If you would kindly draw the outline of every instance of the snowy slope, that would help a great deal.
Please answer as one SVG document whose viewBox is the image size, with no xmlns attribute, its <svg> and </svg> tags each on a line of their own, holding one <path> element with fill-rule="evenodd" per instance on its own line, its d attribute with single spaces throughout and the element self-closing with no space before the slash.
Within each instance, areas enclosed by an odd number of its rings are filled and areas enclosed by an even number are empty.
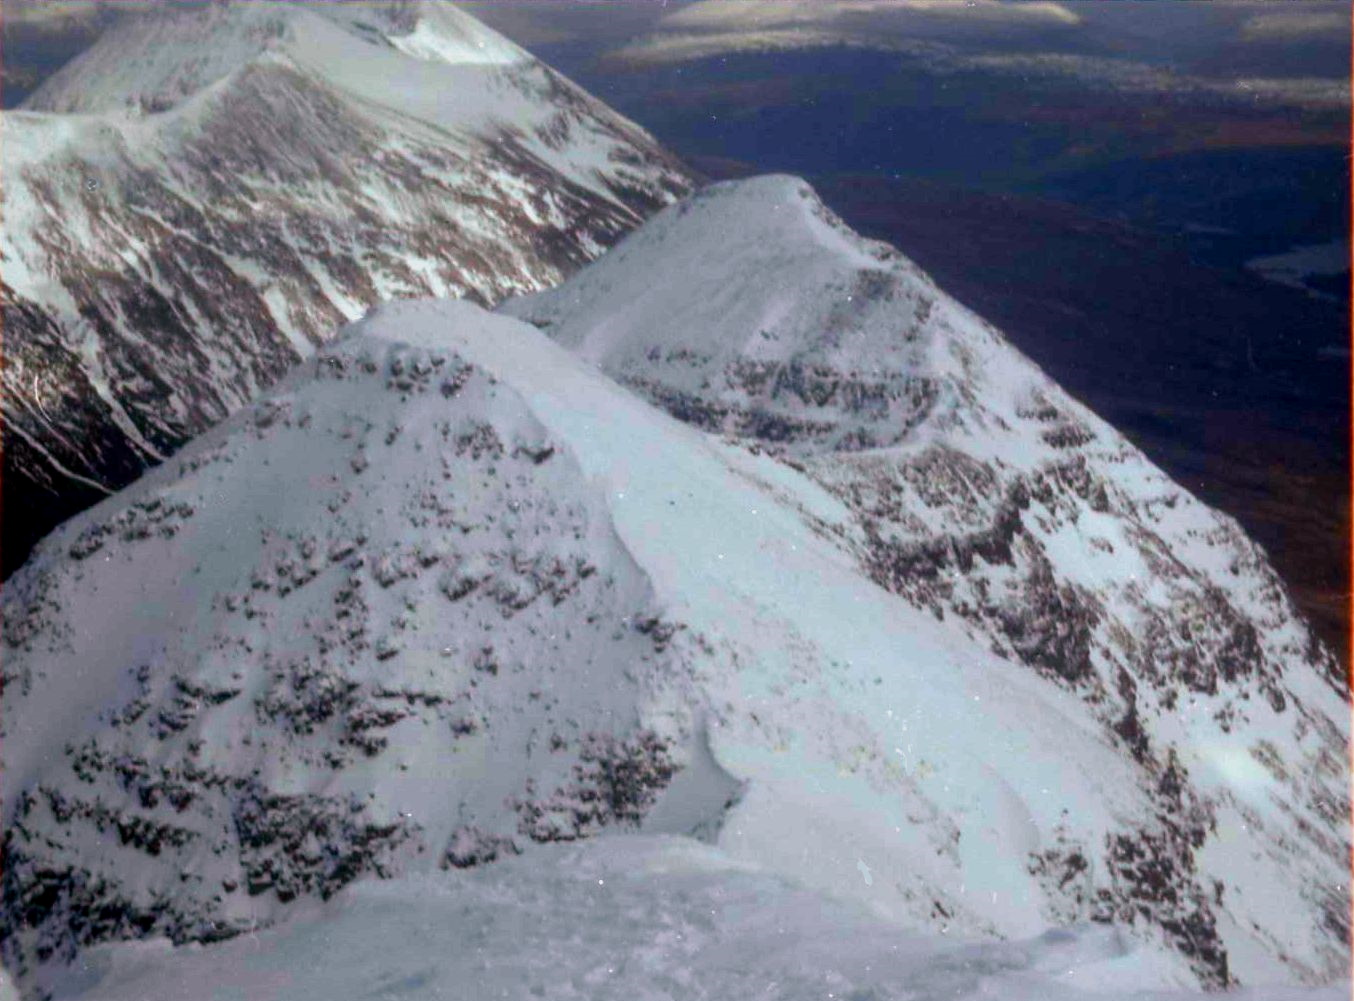
<svg viewBox="0 0 1354 1001">
<path fill-rule="evenodd" d="M 773 997 L 782 1001 L 819 1001 L 824 998 L 926 1001 L 1000 998 L 1004 1001 L 1185 1001 L 1197 993 L 1147 994 L 1133 989 L 1139 958 L 1126 938 L 1111 929 L 1048 933 L 1032 941 L 991 945 L 920 938 L 860 910 L 786 884 L 697 843 L 673 838 L 607 837 L 580 846 L 535 849 L 525 857 L 471 872 L 359 884 L 338 899 L 280 927 L 203 950 L 173 951 L 164 941 L 97 950 L 55 996 L 90 1001 L 202 1001 L 206 998 L 247 997 L 254 1001 L 344 1001 L 382 997 L 426 999 L 503 997 L 632 1001 Z M 1349 995 L 1346 984 L 1319 990 L 1271 990 L 1231 994 L 1238 1001 L 1341 1001 Z"/>
<path fill-rule="evenodd" d="M 554 283 L 688 186 L 684 171 L 650 136 L 449 3 L 398 4 L 241 2 L 181 10 L 169 5 L 118 25 L 3 119 L 0 285 L 6 335 L 4 395 L 7 566 L 59 518 L 89 505 L 250 399 L 340 326 L 376 302 L 399 297 L 460 294 L 485 301 Z"/>
<path fill-rule="evenodd" d="M 1335 662 L 1301 619 L 1263 554 L 1231 520 L 1205 508 L 1156 469 L 1115 431 L 1067 396 L 991 327 L 955 303 L 894 249 L 858 238 L 828 212 L 801 180 L 771 177 L 712 188 L 666 211 L 563 286 L 504 306 L 675 415 L 803 472 L 842 505 L 823 522 L 876 583 L 1001 660 L 1000 676 L 1038 677 L 1080 705 L 1076 716 L 1132 765 L 1152 806 L 1127 828 L 1099 829 L 1078 816 L 1035 813 L 1028 857 L 1040 880 L 1072 893 L 1049 912 L 1071 921 L 1109 912 L 1135 922 L 1158 923 L 1204 978 L 1250 980 L 1277 960 L 1303 980 L 1333 975 L 1347 966 L 1349 837 L 1346 746 L 1349 716 Z M 899 744 L 900 764 L 920 769 L 926 744 Z"/>
<path fill-rule="evenodd" d="M 285 5 L 268 2 L 247 9 L 215 7 L 183 17 L 151 17 L 121 28 L 113 44 L 97 46 L 59 72 L 25 103 L 29 109 L 63 113 L 96 113 L 132 107 L 162 110 L 231 75 L 244 64 L 271 49 L 288 48 L 307 34 L 321 29 L 320 18 L 354 38 L 437 65 L 523 65 L 535 61 L 525 51 L 446 2 L 427 4 L 422 11 L 417 3 L 334 3 L 323 0 L 303 0 Z M 312 39 L 298 55 L 317 64 L 351 53 L 348 40 L 333 34 Z M 338 66 L 321 67 L 326 74 L 338 78 Z M 475 110 L 459 107 L 449 112 L 461 117 Z"/>
<path fill-rule="evenodd" d="M 871 580 L 864 520 L 820 475 L 677 423 L 526 325 L 457 301 L 384 305 L 264 397 L 119 494 L 52 533 L 4 591 L 3 949 L 6 962 L 30 984 L 58 974 L 60 961 L 99 941 L 160 936 L 207 941 L 248 931 L 360 878 L 485 865 L 537 844 L 632 828 L 714 840 L 728 855 L 918 930 L 970 938 L 1033 938 L 1053 924 L 1117 922 L 1133 940 L 1135 976 L 1160 985 L 1324 981 L 1343 974 L 1344 948 L 1336 939 L 1344 820 L 1317 811 L 1343 800 L 1335 754 L 1343 703 L 1310 669 L 1295 661 L 1265 683 L 1285 704 L 1254 698 L 1227 734 L 1199 710 L 1167 719 L 1150 702 L 1139 709 L 1152 740 L 1141 754 L 1102 720 L 1114 697 L 1027 667 L 1012 645 L 996 648 L 981 627 Z M 1176 682 L 1182 704 L 1220 705 Z M 1249 758 L 1262 726 L 1273 750 Z"/>
</svg>

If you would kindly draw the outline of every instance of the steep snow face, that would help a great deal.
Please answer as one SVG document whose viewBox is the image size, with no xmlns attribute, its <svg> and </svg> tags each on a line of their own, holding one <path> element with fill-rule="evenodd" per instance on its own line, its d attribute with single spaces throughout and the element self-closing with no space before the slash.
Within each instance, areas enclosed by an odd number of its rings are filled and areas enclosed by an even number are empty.
<svg viewBox="0 0 1354 1001">
<path fill-rule="evenodd" d="M 249 400 L 341 325 L 380 300 L 431 295 L 468 296 L 484 302 L 556 282 L 688 186 L 685 172 L 646 133 L 463 13 L 442 2 L 387 4 L 239 2 L 186 10 L 169 7 L 122 23 L 30 97 L 26 110 L 5 114 L 0 285 L 6 334 L 4 384 L 6 555 L 10 563 L 60 518 L 91 504 Z"/>
<path fill-rule="evenodd" d="M 357 877 L 486 865 L 539 843 L 575 840 L 615 827 L 700 836 L 739 858 L 912 927 L 967 937 L 1032 937 L 1052 924 L 1098 921 L 1125 926 L 1157 984 L 1330 978 L 1338 975 L 1342 818 L 1318 813 L 1340 803 L 1337 696 L 1298 662 L 1274 678 L 1255 669 L 1212 697 L 1163 680 L 1199 709 L 1159 717 L 1154 701 L 1138 708 L 1145 746 L 1102 722 L 1117 695 L 1028 666 L 1011 638 L 998 646 L 981 624 L 871 579 L 872 538 L 855 505 L 821 475 L 676 422 L 526 325 L 459 302 L 384 305 L 266 396 L 121 493 L 55 531 L 4 589 L 3 928 L 6 963 L 40 986 L 83 947 L 121 938 L 221 939 L 258 926 L 305 898 L 326 897 Z M 1203 714 L 1227 698 L 1239 705 L 1226 730 Z M 1282 703 L 1239 697 L 1261 677 Z M 990 564 L 1015 579 L 1023 558 Z"/>
<path fill-rule="evenodd" d="M 801 180 L 771 177 L 712 188 L 664 212 L 563 286 L 504 306 L 675 415 L 807 475 L 841 506 L 822 512 L 824 524 L 875 583 L 1000 660 L 999 676 L 1037 678 L 1079 705 L 1074 715 L 1127 763 L 1150 806 L 1133 820 L 1098 829 L 1069 811 L 1035 820 L 1020 863 L 1060 899 L 1046 912 L 1062 920 L 1108 917 L 1159 928 L 1206 982 L 1255 979 L 1276 962 L 1306 981 L 1337 975 L 1348 958 L 1348 708 L 1335 662 L 1300 618 L 1264 556 L 1232 520 L 1209 510 L 1162 474 L 1116 432 L 1066 395 L 987 324 L 955 303 L 894 249 L 858 238 L 828 212 Z M 900 765 L 928 757 L 927 743 L 896 744 Z M 953 739 L 972 739 L 970 728 L 956 725 Z"/>
<path fill-rule="evenodd" d="M 307 917 L 235 942 L 186 953 L 159 942 L 98 949 L 55 992 L 56 999 L 197 1001 L 205 985 L 258 1001 L 357 1001 L 386 995 L 419 1000 L 472 996 L 635 1001 L 772 996 L 783 1001 L 819 1001 L 825 997 L 927 1001 L 1000 998 L 1004 1001 L 1184 1001 L 1198 994 L 1140 992 L 1134 982 L 1152 980 L 1130 939 L 1110 928 L 1051 932 L 1031 941 L 980 944 L 921 938 L 859 909 L 785 883 L 698 843 L 676 838 L 608 837 L 588 844 L 535 849 L 525 857 L 471 872 L 363 883 Z M 1228 995 L 1238 1001 L 1344 1001 L 1348 984 L 1320 990 L 1271 990 Z"/>
</svg>

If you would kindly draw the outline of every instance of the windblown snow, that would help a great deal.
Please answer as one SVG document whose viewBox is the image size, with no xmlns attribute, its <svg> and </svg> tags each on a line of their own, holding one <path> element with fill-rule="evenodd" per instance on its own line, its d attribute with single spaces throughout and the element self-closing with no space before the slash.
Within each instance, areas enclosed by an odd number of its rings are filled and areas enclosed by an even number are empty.
<svg viewBox="0 0 1354 1001">
<path fill-rule="evenodd" d="M 647 969 L 639 959 L 608 995 L 593 958 L 647 934 L 637 911 L 671 892 L 691 916 L 703 891 L 639 875 L 693 864 L 698 882 L 736 869 L 720 927 L 760 898 L 795 927 L 822 896 L 822 922 L 872 928 L 841 974 L 861 998 L 905 996 L 881 985 L 904 968 L 974 993 L 990 968 L 1040 986 L 1051 927 L 1073 927 L 1101 963 L 1091 981 L 1130 988 L 1328 983 L 1348 969 L 1346 711 L 1330 665 L 1258 551 L 1231 522 L 1202 507 L 895 253 L 845 231 L 798 180 L 770 178 L 717 187 L 662 214 L 558 291 L 509 306 L 555 335 L 462 301 L 385 304 L 320 351 L 271 392 L 131 486 L 53 533 L 5 589 L 3 953 L 23 982 L 52 989 L 118 939 L 214 942 L 294 918 L 265 940 L 278 964 L 303 963 L 329 932 L 307 923 L 335 893 L 333 935 L 356 936 L 400 897 L 421 908 L 519 908 L 508 886 L 557 868 L 558 892 L 572 901 L 613 850 L 641 896 L 605 904 L 621 925 L 592 941 L 564 917 L 542 916 L 531 935 L 570 935 L 572 994 L 552 981 L 545 996 L 621 996 Z M 106 992 L 164 989 L 221 968 L 250 939 L 207 948 L 177 971 L 154 953 L 113 951 Z M 657 967 L 720 996 L 740 982 L 706 936 L 688 957 L 658 931 Z M 479 935 L 477 951 L 403 972 L 401 952 L 382 968 L 426 995 L 468 963 L 483 976 L 515 946 Z M 541 847 L 616 831 L 703 839 L 721 854 L 680 841 L 552 856 Z M 969 969 L 935 939 L 1038 944 L 980 946 Z M 783 971 L 792 998 L 817 964 L 808 948 Z M 883 949 L 899 928 L 931 941 L 900 959 Z M 515 959 L 527 980 L 543 967 L 528 951 Z M 407 880 L 387 887 L 347 885 L 371 876 Z"/>
<path fill-rule="evenodd" d="M 485 302 L 555 283 L 689 186 L 686 173 L 648 134 L 447 2 L 231 3 L 160 8 L 113 29 L 4 118 L 1 280 L 6 338 L 4 402 L 7 549 L 20 554 L 36 539 L 18 535 L 19 524 L 43 531 L 130 481 L 188 439 L 243 405 L 341 326 L 379 301 L 403 297 L 468 296 Z"/>
<path fill-rule="evenodd" d="M 473 872 L 360 884 L 330 905 L 314 908 L 286 924 L 204 950 L 174 950 L 162 941 L 94 950 L 67 978 L 58 996 L 95 1001 L 200 1001 L 204 985 L 231 985 L 232 995 L 258 1001 L 351 1001 L 380 997 L 419 999 L 484 997 L 575 999 L 579 1001 L 662 1001 L 674 998 L 886 1001 L 953 1001 L 1000 998 L 1004 1001 L 1181 1001 L 1198 995 L 1145 993 L 1131 986 L 1140 976 L 1132 940 L 1113 928 L 1048 931 L 1036 939 L 1006 943 L 963 943 L 915 935 L 853 906 L 803 890 L 689 839 L 608 836 L 579 846 L 553 846 Z M 1235 1001 L 1343 1001 L 1348 992 L 1337 986 L 1322 990 L 1240 991 Z"/>
</svg>

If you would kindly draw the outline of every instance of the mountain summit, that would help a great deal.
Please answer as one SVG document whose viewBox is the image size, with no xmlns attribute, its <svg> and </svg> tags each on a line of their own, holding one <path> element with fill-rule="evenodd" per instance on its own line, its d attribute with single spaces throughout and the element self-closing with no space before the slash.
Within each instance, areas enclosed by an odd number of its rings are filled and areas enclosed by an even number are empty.
<svg viewBox="0 0 1354 1001">
<path fill-rule="evenodd" d="M 5 113 L 1 293 L 6 336 L 4 387 L 6 568 L 13 568 L 43 531 L 116 489 L 249 400 L 345 322 L 380 300 L 422 296 L 466 296 L 486 302 L 556 282 L 689 186 L 684 169 L 639 128 L 447 2 L 393 4 L 236 2 L 160 10 L 124 20 L 32 94 L 22 110 Z"/>
<path fill-rule="evenodd" d="M 463 12 L 442 1 L 334 2 L 300 0 L 294 3 L 217 3 L 201 9 L 170 10 L 147 17 L 129 18 L 113 28 L 95 46 L 48 79 L 23 105 L 27 110 L 60 113 L 98 113 L 123 110 L 165 111 L 266 56 L 305 65 L 337 80 L 341 73 L 351 92 L 360 92 L 377 82 L 367 74 L 348 75 L 342 60 L 354 56 L 353 40 L 437 66 L 504 66 L 536 64 L 534 57 Z M 475 113 L 456 96 L 425 94 L 454 116 L 468 118 Z"/>
<path fill-rule="evenodd" d="M 1199 504 L 894 251 L 851 234 L 795 179 L 770 178 L 717 187 L 667 210 L 557 290 L 506 305 L 556 337 L 462 301 L 382 305 L 267 394 L 130 487 L 51 534 L 5 588 L 3 950 L 31 982 L 100 941 L 166 935 L 178 942 L 232 937 L 362 877 L 474 868 L 555 843 L 623 829 L 704 838 L 733 859 L 912 928 L 961 938 L 1030 939 L 1052 925 L 1111 924 L 1124 929 L 1157 984 L 1317 982 L 1343 975 L 1347 958 L 1347 706 L 1321 650 L 1259 552 L 1229 521 Z"/>
</svg>

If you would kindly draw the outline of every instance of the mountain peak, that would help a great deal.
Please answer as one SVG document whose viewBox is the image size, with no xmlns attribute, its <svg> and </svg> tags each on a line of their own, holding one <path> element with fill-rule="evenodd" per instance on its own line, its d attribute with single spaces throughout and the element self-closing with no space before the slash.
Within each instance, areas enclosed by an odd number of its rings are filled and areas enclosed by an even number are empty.
<svg viewBox="0 0 1354 1001">
<path fill-rule="evenodd" d="M 815 449 L 825 444 L 844 449 L 895 443 L 929 413 L 946 414 L 956 385 L 954 358 L 932 350 L 940 326 L 931 308 L 941 294 L 921 270 L 891 247 L 859 236 L 835 216 L 801 178 L 772 175 L 714 185 L 663 211 L 598 262 L 559 287 L 504 304 L 504 310 L 547 330 L 551 336 L 644 393 L 660 392 L 669 407 L 694 416 L 708 430 L 733 431 L 759 426 L 758 436 Z M 829 389 L 820 376 L 828 371 L 838 389 L 806 418 L 806 399 Z M 938 390 L 917 396 L 923 380 Z"/>
<path fill-rule="evenodd" d="M 643 130 L 449 3 L 236 3 L 166 5 L 117 26 L 7 118 L 3 147 L 6 350 L 5 382 L 6 571 L 18 565 L 40 534 L 117 487 L 247 401 L 289 366 L 375 303 L 392 298 L 465 295 L 487 302 L 556 282 L 691 185 L 685 168 Z"/>
<path fill-rule="evenodd" d="M 785 260 L 785 255 L 794 253 L 797 267 L 803 267 L 805 256 L 836 257 L 849 266 L 872 266 L 881 261 L 896 262 L 902 258 L 892 247 L 859 236 L 831 211 L 805 179 L 785 174 L 770 174 L 712 184 L 655 218 L 652 224 L 633 234 L 626 242 L 635 249 L 664 243 L 664 253 L 673 253 L 677 245 L 703 243 L 717 239 L 731 242 L 724 257 L 755 262 Z"/>
<path fill-rule="evenodd" d="M 509 65 L 533 61 L 525 51 L 444 0 L 415 3 L 342 3 L 313 0 L 282 4 L 229 0 L 204 6 L 159 9 L 124 19 L 33 93 L 23 105 L 28 110 L 70 113 L 89 113 L 125 109 L 165 111 L 270 52 L 283 52 L 322 70 L 349 65 L 362 46 L 377 46 L 417 59 L 449 65 Z"/>
</svg>

